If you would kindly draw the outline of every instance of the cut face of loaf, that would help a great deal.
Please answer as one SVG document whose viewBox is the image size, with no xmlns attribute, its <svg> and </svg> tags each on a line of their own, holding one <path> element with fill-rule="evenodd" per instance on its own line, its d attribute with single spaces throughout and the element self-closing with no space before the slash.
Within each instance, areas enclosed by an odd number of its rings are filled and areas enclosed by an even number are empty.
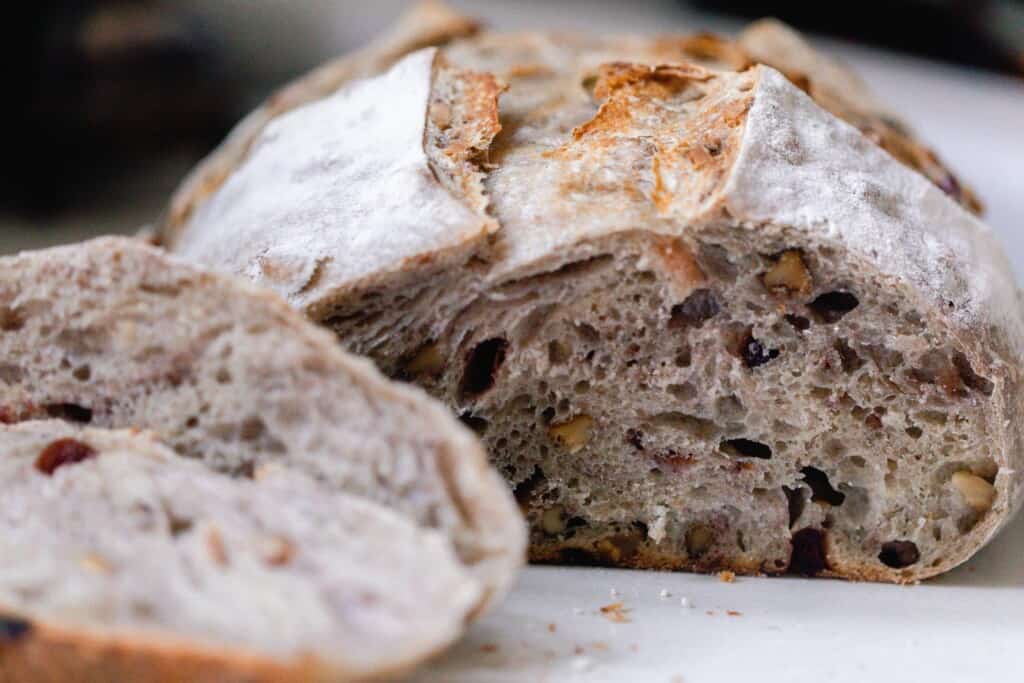
<svg viewBox="0 0 1024 683">
<path fill-rule="evenodd" d="M 941 573 L 972 555 L 1010 518 L 1021 500 L 1020 385 L 1022 322 L 1013 275 L 989 230 L 958 205 L 931 175 L 896 155 L 867 131 L 836 117 L 775 70 L 758 65 L 734 74 L 679 60 L 695 48 L 675 46 L 671 64 L 662 42 L 490 34 L 451 44 L 429 65 L 420 52 L 409 57 L 398 80 L 430 85 L 414 124 L 432 169 L 444 167 L 430 152 L 474 136 L 477 126 L 433 117 L 448 77 L 473 88 L 465 73 L 493 72 L 509 83 L 497 111 L 501 130 L 477 164 L 491 212 L 475 219 L 489 237 L 464 242 L 462 229 L 438 230 L 431 252 L 420 238 L 434 224 L 419 212 L 416 234 L 404 241 L 379 226 L 374 209 L 365 221 L 299 201 L 276 204 L 273 223 L 261 220 L 259 199 L 282 182 L 325 188 L 348 171 L 293 155 L 289 140 L 316 133 L 334 144 L 321 149 L 342 168 L 348 129 L 334 128 L 320 114 L 341 102 L 369 108 L 365 81 L 282 118 L 168 245 L 185 256 L 235 273 L 250 270 L 258 255 L 222 251 L 252 235 L 292 252 L 320 239 L 307 257 L 342 264 L 300 292 L 285 292 L 293 304 L 335 332 L 349 349 L 372 356 L 387 373 L 417 382 L 450 405 L 481 436 L 530 519 L 532 559 L 650 567 L 824 575 L 907 582 Z M 427 206 L 423 199 L 394 186 L 388 205 Z M 388 248 L 338 252 L 336 245 L 377 239 Z M 464 268 L 444 260 L 452 242 L 466 244 Z M 376 159 L 384 167 L 406 157 L 389 148 Z M 304 169 L 279 181 L 266 180 L 273 168 Z M 312 213 L 332 224 L 332 234 L 304 219 Z M 364 273 L 345 265 L 383 261 Z M 375 82 L 396 85 L 397 68 Z"/>
<path fill-rule="evenodd" d="M 469 572 L 480 582 L 482 596 L 502 594 L 520 563 L 524 534 L 510 494 L 488 465 L 476 439 L 440 406 L 415 389 L 386 381 L 370 365 L 343 352 L 331 336 L 307 322 L 273 294 L 234 280 L 195 269 L 133 240 L 110 238 L 0 259 L 0 419 L 7 424 L 48 417 L 105 428 L 150 428 L 181 456 L 200 460 L 216 471 L 246 478 L 264 464 L 283 462 L 336 489 L 390 506 L 422 527 L 446 533 Z"/>
<path fill-rule="evenodd" d="M 285 465 L 271 462 L 257 469 L 253 479 L 217 473 L 160 445 L 152 434 L 77 428 L 57 420 L 0 427 L 0 526 L 0 643 L 0 679 L 7 681 L 164 681 L 159 672 L 175 672 L 173 680 L 322 681 L 358 680 L 401 671 L 448 644 L 461 632 L 465 617 L 481 600 L 481 587 L 457 557 L 443 532 L 425 530 L 392 510 L 348 494 Z"/>
</svg>

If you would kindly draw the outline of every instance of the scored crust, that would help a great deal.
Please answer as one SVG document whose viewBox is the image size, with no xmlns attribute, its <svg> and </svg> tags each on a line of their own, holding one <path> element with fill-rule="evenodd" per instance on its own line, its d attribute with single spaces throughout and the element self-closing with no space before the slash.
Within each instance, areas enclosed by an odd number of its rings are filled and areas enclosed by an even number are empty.
<svg viewBox="0 0 1024 683">
<path fill-rule="evenodd" d="M 776 572 L 786 570 L 814 532 L 822 534 L 805 563 L 817 574 L 907 582 L 942 572 L 969 557 L 1014 513 L 1021 501 L 1019 399 L 1022 325 L 1014 278 L 991 232 L 963 209 L 977 209 L 970 194 L 886 112 L 841 67 L 812 53 L 782 26 L 755 26 L 735 43 L 704 35 L 656 39 L 488 33 L 452 42 L 441 50 L 452 69 L 490 73 L 509 86 L 499 102 L 500 131 L 488 148 L 483 185 L 499 231 L 471 268 L 437 271 L 404 261 L 402 280 L 324 282 L 324 297 L 301 303 L 307 314 L 336 332 L 348 348 L 372 356 L 387 374 L 417 381 L 442 398 L 480 432 L 527 511 L 534 530 L 531 554 L 536 560 L 590 560 L 619 565 Z M 971 442 L 947 458 L 996 502 L 982 514 L 965 513 L 945 471 L 915 476 L 936 478 L 929 513 L 935 540 L 918 539 L 928 562 L 909 562 L 905 542 L 872 536 L 909 529 L 913 505 L 883 502 L 904 527 L 887 527 L 884 517 L 858 548 L 827 540 L 838 492 L 809 490 L 821 467 L 863 462 L 863 456 L 808 462 L 793 454 L 796 480 L 768 491 L 752 481 L 774 467 L 758 466 L 762 444 L 747 438 L 725 439 L 753 449 L 754 455 L 715 453 L 709 461 L 733 468 L 742 492 L 717 493 L 716 502 L 756 492 L 772 534 L 752 522 L 737 547 L 763 536 L 762 561 L 743 551 L 698 557 L 626 540 L 634 552 L 596 545 L 640 530 L 658 544 L 667 536 L 663 515 L 647 514 L 638 528 L 608 514 L 591 529 L 543 533 L 544 510 L 562 505 L 573 476 L 551 483 L 550 470 L 620 449 L 622 419 L 575 414 L 597 382 L 590 376 L 557 388 L 547 381 L 568 358 L 589 362 L 610 351 L 639 355 L 637 339 L 611 338 L 618 316 L 631 321 L 633 334 L 653 332 L 644 344 L 668 343 L 655 324 L 701 339 L 723 307 L 710 290 L 741 280 L 758 289 L 722 323 L 716 362 L 723 372 L 699 378 L 710 397 L 718 382 L 754 383 L 746 373 L 794 349 L 814 317 L 818 341 L 834 333 L 834 347 L 802 351 L 808 361 L 855 375 L 871 356 L 884 384 L 896 356 L 910 366 L 907 395 L 939 403 L 958 396 L 973 431 L 949 437 Z M 884 445 L 909 453 L 923 433 L 910 414 L 853 402 L 854 437 L 867 426 L 895 439 Z M 667 352 L 658 367 L 614 357 L 596 372 L 601 383 L 617 378 L 647 393 L 649 378 L 674 361 Z M 867 300 L 901 318 L 876 333 L 899 350 L 858 335 L 864 305 L 849 328 L 836 324 L 845 313 Z M 710 417 L 679 412 L 663 413 L 647 434 L 673 429 L 701 433 Z M 800 282 L 787 297 L 762 277 L 785 253 Z M 546 350 L 537 345 L 557 319 L 591 356 L 568 356 L 557 337 Z M 548 498 L 530 496 L 536 462 L 567 450 L 562 464 L 545 465 Z M 883 491 L 901 475 L 868 468 L 877 499 L 899 498 Z M 661 454 L 641 453 L 683 469 L 692 461 L 660 441 Z M 183 250 L 185 256 L 237 272 L 235 264 L 211 258 L 208 250 Z M 822 416 L 847 405 L 841 392 L 819 401 Z M 694 384 L 675 381 L 664 388 L 693 403 Z M 641 326 L 633 309 L 651 297 L 660 302 Z M 607 448 L 579 446 L 569 441 L 593 430 Z M 741 322 L 778 348 L 742 340 Z M 727 527 L 725 515 L 710 515 L 699 524 L 715 531 Z M 632 304 L 614 298 L 634 285 L 641 288 Z M 786 71 L 755 65 L 754 52 Z M 851 502 L 863 493 L 848 472 Z M 679 367 L 690 368 L 689 349 L 674 360 Z M 751 272 L 736 277 L 734 256 Z M 298 214 L 309 207 L 297 205 L 280 209 Z M 212 234 L 215 225 L 191 227 Z M 842 310 L 818 312 L 826 303 Z M 810 376 L 815 367 L 792 370 Z"/>
</svg>

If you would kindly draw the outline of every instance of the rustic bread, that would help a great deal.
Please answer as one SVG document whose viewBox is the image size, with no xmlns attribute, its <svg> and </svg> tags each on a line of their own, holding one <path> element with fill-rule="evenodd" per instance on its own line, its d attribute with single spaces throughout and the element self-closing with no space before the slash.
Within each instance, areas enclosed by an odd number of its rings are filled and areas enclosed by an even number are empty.
<svg viewBox="0 0 1024 683">
<path fill-rule="evenodd" d="M 426 530 L 386 507 L 336 490 L 334 486 L 279 462 L 260 466 L 252 479 L 221 474 L 172 452 L 150 433 L 79 428 L 57 419 L 0 427 L 0 525 L 0 681 L 343 681 L 399 673 L 453 641 L 482 597 L 480 583 L 454 554 L 449 539 L 439 530 Z"/>
<path fill-rule="evenodd" d="M 900 125 L 843 83 L 845 70 L 793 48 L 791 33 L 772 44 L 763 27 L 735 43 L 704 36 L 658 39 L 484 34 L 412 54 L 378 77 L 359 81 L 271 121 L 222 183 L 197 200 L 187 220 L 171 215 L 164 244 L 181 255 L 273 286 L 307 315 L 334 330 L 349 349 L 372 356 L 387 373 L 416 381 L 452 406 L 480 435 L 529 516 L 533 560 L 748 572 L 791 572 L 907 582 L 941 573 L 970 557 L 1009 519 L 1021 500 L 1020 390 L 1022 322 L 1014 277 L 990 230 L 970 214 L 971 197 L 912 155 L 892 155 L 890 135 L 917 149 Z M 782 45 L 776 57 L 802 89 L 771 67 L 754 65 L 749 51 L 769 53 Z M 494 117 L 495 88 L 486 73 L 508 84 Z M 447 182 L 448 157 L 458 161 L 460 183 Z M 490 211 L 480 212 L 479 176 Z"/>
<path fill-rule="evenodd" d="M 331 335 L 308 323 L 274 294 L 240 281 L 198 270 L 134 239 L 103 238 L 82 244 L 0 258 L 0 421 L 8 423 L 50 417 L 107 428 L 141 427 L 151 429 L 180 455 L 201 460 L 217 471 L 247 477 L 256 466 L 283 461 L 337 488 L 396 509 L 422 527 L 441 530 L 453 541 L 457 554 L 481 586 L 481 603 L 506 591 L 522 559 L 523 529 L 510 494 L 488 464 L 475 437 L 420 390 L 386 381 L 369 363 L 342 352 Z"/>
</svg>

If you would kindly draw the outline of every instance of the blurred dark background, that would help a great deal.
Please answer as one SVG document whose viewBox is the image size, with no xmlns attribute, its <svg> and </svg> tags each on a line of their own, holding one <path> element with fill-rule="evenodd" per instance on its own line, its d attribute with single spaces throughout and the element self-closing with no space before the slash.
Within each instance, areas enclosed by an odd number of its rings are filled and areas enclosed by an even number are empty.
<svg viewBox="0 0 1024 683">
<path fill-rule="evenodd" d="M 225 135 L 233 123 L 277 85 L 329 57 L 362 44 L 393 20 L 405 4 L 399 0 L 379 0 L 373 3 L 326 0 L 83 0 L 18 3 L 18 19 L 10 7 L 4 25 L 8 70 L 14 76 L 3 107 L 9 139 L 0 192 L 0 253 L 31 245 L 61 241 L 97 232 L 124 232 L 155 218 L 171 190 L 187 169 Z M 959 117 L 964 127 L 978 125 L 978 98 L 993 97 L 999 121 L 1011 117 L 1016 100 L 1020 136 L 1024 122 L 1024 3 L 1019 0 L 862 0 L 857 3 L 735 0 L 695 0 L 516 2 L 454 0 L 451 4 L 500 28 L 550 27 L 651 33 L 708 29 L 729 32 L 755 17 L 773 15 L 805 31 L 860 68 L 881 73 L 881 87 L 925 87 L 928 78 L 967 84 L 977 81 L 984 92 L 980 95 L 964 90 L 959 103 L 941 95 L 939 105 L 950 109 L 949 126 Z M 937 140 L 936 145 L 956 162 L 956 145 Z"/>
</svg>

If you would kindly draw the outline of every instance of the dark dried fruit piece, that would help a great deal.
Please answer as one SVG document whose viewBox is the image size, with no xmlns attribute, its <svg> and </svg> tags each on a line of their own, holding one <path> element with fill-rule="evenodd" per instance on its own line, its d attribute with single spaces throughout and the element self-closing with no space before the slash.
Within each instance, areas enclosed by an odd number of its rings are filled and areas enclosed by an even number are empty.
<svg viewBox="0 0 1024 683">
<path fill-rule="evenodd" d="M 994 390 L 994 386 L 992 382 L 976 373 L 964 354 L 958 352 L 953 354 L 953 363 L 959 374 L 960 378 L 964 385 L 971 389 L 979 392 L 986 396 L 990 396 Z"/>
<path fill-rule="evenodd" d="M 823 322 L 835 323 L 859 305 L 859 300 L 854 294 L 844 291 L 833 291 L 822 294 L 807 305 Z"/>
<path fill-rule="evenodd" d="M 808 466 L 801 470 L 804 482 L 811 488 L 812 493 L 811 500 L 814 502 L 824 502 L 834 506 L 839 506 L 845 501 L 845 495 L 833 488 L 826 473 L 816 468 Z"/>
<path fill-rule="evenodd" d="M 22 638 L 31 633 L 33 627 L 31 622 L 17 617 L 0 615 L 0 643 L 9 642 L 13 642 Z"/>
<path fill-rule="evenodd" d="M 86 424 L 91 422 L 93 415 L 92 410 L 86 407 L 71 403 L 47 404 L 46 410 L 49 417 L 67 421 Z"/>
<path fill-rule="evenodd" d="M 893 568 L 903 568 L 915 564 L 920 558 L 920 553 L 915 543 L 908 541 L 892 541 L 884 543 L 878 557 L 881 562 L 886 565 Z"/>
<path fill-rule="evenodd" d="M 758 340 L 752 337 L 748 336 L 741 349 L 741 355 L 745 365 L 749 368 L 753 368 L 765 364 L 779 356 L 779 349 L 768 349 Z"/>
<path fill-rule="evenodd" d="M 627 430 L 625 440 L 636 449 L 640 451 L 644 450 L 643 438 L 643 433 L 639 430 L 631 428 Z"/>
<path fill-rule="evenodd" d="M 459 420 L 473 431 L 479 435 L 483 434 L 488 426 L 488 421 L 480 417 L 468 412 L 459 415 Z"/>
<path fill-rule="evenodd" d="M 673 306 L 670 312 L 669 329 L 677 329 L 691 327 L 698 327 L 718 313 L 720 309 L 713 293 L 707 289 L 698 289 L 692 293 L 680 304 Z"/>
<path fill-rule="evenodd" d="M 828 568 L 825 550 L 825 533 L 819 529 L 805 528 L 795 533 L 792 537 L 792 549 L 789 567 L 789 572 L 809 577 L 817 575 Z"/>
<path fill-rule="evenodd" d="M 729 455 L 743 457 L 749 457 L 763 459 L 768 459 L 772 457 L 772 450 L 767 444 L 743 438 L 724 440 L 721 444 L 721 450 Z"/>
<path fill-rule="evenodd" d="M 493 338 L 482 342 L 475 347 L 469 357 L 461 384 L 461 393 L 464 399 L 478 396 L 492 387 L 498 370 L 504 362 L 509 344 L 504 338 Z"/>
<path fill-rule="evenodd" d="M 57 468 L 65 465 L 78 463 L 96 456 L 97 452 L 91 447 L 83 442 L 68 438 L 55 441 L 41 451 L 35 462 L 36 469 L 48 475 L 52 475 Z"/>
</svg>

